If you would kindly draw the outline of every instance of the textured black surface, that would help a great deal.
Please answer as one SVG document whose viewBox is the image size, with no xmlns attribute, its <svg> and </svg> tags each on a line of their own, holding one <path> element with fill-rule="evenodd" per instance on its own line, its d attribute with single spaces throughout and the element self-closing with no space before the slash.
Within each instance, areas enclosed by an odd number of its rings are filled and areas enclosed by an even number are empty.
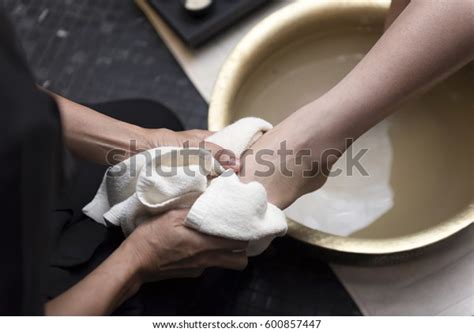
<svg viewBox="0 0 474 332">
<path fill-rule="evenodd" d="M 199 46 L 236 22 L 243 17 L 264 4 L 271 0 L 214 0 L 212 7 L 206 14 L 197 17 L 189 14 L 183 7 L 181 0 L 149 0 L 150 3 L 156 10 L 183 40 L 184 42 L 193 47 Z"/>
<path fill-rule="evenodd" d="M 39 83 L 76 101 L 91 103 L 101 101 L 131 98 L 147 98 L 159 101 L 176 112 L 188 128 L 206 126 L 207 106 L 152 28 L 134 5 L 132 0 L 0 0 L 14 24 Z M 249 266 L 243 273 L 215 269 L 206 272 L 206 277 L 193 280 L 164 282 L 145 286 L 149 291 L 148 307 L 152 308 L 155 301 L 164 301 L 156 295 L 170 293 L 166 299 L 170 314 L 260 315 L 264 314 L 307 315 L 359 315 L 359 311 L 328 265 L 307 255 L 307 250 L 298 242 L 285 238 L 276 240 L 270 251 L 259 257 L 251 259 Z"/>
<path fill-rule="evenodd" d="M 276 239 L 265 253 L 249 260 L 249 264 L 245 271 L 239 272 L 217 269 L 208 270 L 203 277 L 197 280 L 177 282 L 173 281 L 168 284 L 156 285 L 149 285 L 150 290 L 148 302 L 157 301 L 153 288 L 167 288 L 174 293 L 179 289 L 178 301 L 176 313 L 183 315 L 340 315 L 360 315 L 360 312 L 327 264 L 318 260 L 308 257 L 301 243 L 286 237 Z M 181 298 L 188 299 L 182 302 Z"/>
<path fill-rule="evenodd" d="M 184 74 L 182 70 L 149 23 L 131 0 L 0 0 L 16 29 L 38 83 L 75 101 L 91 103 L 120 99 L 143 98 L 157 100 L 176 112 L 187 128 L 205 128 L 207 124 L 207 105 Z"/>
</svg>

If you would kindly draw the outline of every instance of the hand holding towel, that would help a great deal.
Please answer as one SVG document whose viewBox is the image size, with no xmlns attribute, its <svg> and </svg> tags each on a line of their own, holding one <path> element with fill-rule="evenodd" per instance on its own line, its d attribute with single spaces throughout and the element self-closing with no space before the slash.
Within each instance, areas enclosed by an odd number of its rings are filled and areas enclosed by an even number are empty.
<svg viewBox="0 0 474 332">
<path fill-rule="evenodd" d="M 238 176 L 231 170 L 225 170 L 208 151 L 196 148 L 162 147 L 140 153 L 108 169 L 94 199 L 83 208 L 83 212 L 97 222 L 107 225 L 115 225 L 121 227 L 125 235 L 129 235 L 136 227 L 151 217 L 175 208 L 190 208 L 186 221 L 186 225 L 205 234 L 250 242 L 246 252 L 250 256 L 258 255 L 266 249 L 275 236 L 284 236 L 287 229 L 286 218 L 281 210 L 267 201 L 266 191 L 260 183 L 254 182 L 246 184 L 241 182 Z M 257 118 L 244 118 L 220 131 L 205 140 L 214 143 L 233 153 L 238 158 L 266 131 L 273 127 L 267 122 Z"/>
</svg>

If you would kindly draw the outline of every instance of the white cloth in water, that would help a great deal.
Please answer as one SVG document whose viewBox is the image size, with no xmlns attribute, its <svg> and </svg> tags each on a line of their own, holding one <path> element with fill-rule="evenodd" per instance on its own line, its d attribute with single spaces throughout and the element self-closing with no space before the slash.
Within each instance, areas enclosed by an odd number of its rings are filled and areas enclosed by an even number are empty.
<svg viewBox="0 0 474 332">
<path fill-rule="evenodd" d="M 96 195 L 92 201 L 82 209 L 85 214 L 100 224 L 120 226 L 127 237 L 138 226 L 153 216 L 178 208 L 190 208 L 186 221 L 187 226 L 206 234 L 237 240 L 250 241 L 246 252 L 250 256 L 257 255 L 264 251 L 276 236 L 283 236 L 287 230 L 286 218 L 281 210 L 267 201 L 266 191 L 262 185 L 256 182 L 242 183 L 237 175 L 231 170 L 225 170 L 207 150 L 197 148 L 161 147 L 137 154 L 107 170 Z M 246 118 L 240 120 L 209 137 L 206 141 L 217 144 L 233 153 L 237 158 L 265 132 L 273 127 L 267 122 L 257 118 Z"/>
</svg>

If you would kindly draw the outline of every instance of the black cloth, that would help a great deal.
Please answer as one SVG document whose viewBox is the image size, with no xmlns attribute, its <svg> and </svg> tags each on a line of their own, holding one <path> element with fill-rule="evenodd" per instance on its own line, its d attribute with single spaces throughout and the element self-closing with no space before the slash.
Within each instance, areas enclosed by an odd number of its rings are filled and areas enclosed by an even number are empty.
<svg viewBox="0 0 474 332">
<path fill-rule="evenodd" d="M 4 18 L 0 16 L 0 99 L 1 103 L 0 152 L 2 165 L 0 175 L 0 195 L 2 211 L 0 238 L 0 259 L 1 263 L 0 284 L 0 312 L 4 314 L 42 314 L 44 300 L 41 292 L 44 288 L 45 272 L 49 255 L 49 230 L 50 210 L 53 206 L 56 190 L 61 182 L 63 150 L 61 140 L 61 129 L 58 110 L 52 99 L 38 90 L 13 38 L 13 33 Z"/>
</svg>

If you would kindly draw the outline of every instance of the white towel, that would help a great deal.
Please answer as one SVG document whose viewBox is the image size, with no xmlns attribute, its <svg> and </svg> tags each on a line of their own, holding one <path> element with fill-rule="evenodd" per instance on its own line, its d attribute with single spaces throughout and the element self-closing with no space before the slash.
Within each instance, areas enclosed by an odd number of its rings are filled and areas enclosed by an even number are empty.
<svg viewBox="0 0 474 332">
<path fill-rule="evenodd" d="M 82 209 L 85 214 L 100 224 L 120 226 L 127 237 L 139 225 L 151 217 L 176 208 L 190 208 L 186 221 L 187 226 L 206 234 L 237 240 L 250 241 L 246 252 L 250 256 L 257 255 L 264 251 L 276 236 L 283 236 L 287 230 L 286 218 L 281 210 L 267 201 L 265 188 L 259 182 L 242 183 L 237 175 L 231 170 L 225 170 L 207 150 L 197 148 L 161 147 L 137 154 L 107 170 L 96 195 L 92 201 Z M 259 118 L 246 118 L 240 120 L 209 137 L 206 141 L 217 144 L 233 153 L 237 158 L 265 132 L 272 128 L 271 124 Z M 213 180 L 208 180 L 211 175 Z"/>
</svg>

